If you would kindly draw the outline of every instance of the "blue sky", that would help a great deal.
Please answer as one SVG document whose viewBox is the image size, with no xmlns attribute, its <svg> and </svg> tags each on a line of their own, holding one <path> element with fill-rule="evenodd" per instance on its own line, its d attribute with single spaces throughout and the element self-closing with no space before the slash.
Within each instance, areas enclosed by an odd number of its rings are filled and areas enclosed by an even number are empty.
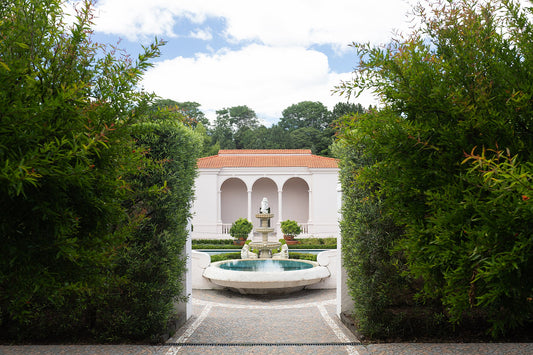
<svg viewBox="0 0 533 355">
<path fill-rule="evenodd" d="M 143 45 L 148 45 L 156 36 L 167 41 L 161 57 L 155 61 L 155 66 L 146 73 L 142 84 L 145 89 L 165 98 L 181 101 L 196 101 L 210 119 L 214 119 L 216 109 L 247 104 L 266 125 L 275 124 L 284 108 L 304 100 L 320 101 L 331 109 L 336 103 L 347 99 L 332 94 L 331 90 L 342 80 L 349 80 L 352 71 L 357 64 L 354 50 L 348 45 L 353 42 L 387 43 L 395 30 L 407 31 L 409 26 L 407 14 L 414 0 L 282 0 L 258 1 L 252 0 L 97 0 L 95 12 L 95 40 L 106 43 L 115 43 L 120 39 L 120 46 L 135 56 Z M 364 105 L 375 104 L 377 100 L 370 94 L 365 94 L 353 101 Z"/>
</svg>

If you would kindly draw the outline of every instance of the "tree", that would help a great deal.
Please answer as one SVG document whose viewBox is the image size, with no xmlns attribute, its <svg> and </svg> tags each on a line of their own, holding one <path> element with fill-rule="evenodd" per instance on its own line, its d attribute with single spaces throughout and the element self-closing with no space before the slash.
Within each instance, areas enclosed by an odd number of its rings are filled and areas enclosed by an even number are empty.
<svg viewBox="0 0 533 355">
<path fill-rule="evenodd" d="M 201 156 L 204 157 L 212 155 L 216 155 L 218 151 L 220 148 L 219 146 L 215 147 L 214 145 L 211 145 L 212 139 L 213 138 L 209 135 L 207 130 L 201 122 L 198 122 L 194 130 L 199 137 L 201 137 L 202 143 L 202 151 Z"/>
<path fill-rule="evenodd" d="M 245 128 L 255 129 L 260 124 L 254 111 L 246 106 L 233 106 L 235 107 L 225 108 L 216 112 L 217 114 L 217 121 L 222 122 L 230 127 L 233 133 Z"/>
<path fill-rule="evenodd" d="M 279 149 L 291 149 L 291 141 L 290 132 L 284 129 L 278 124 L 275 124 L 270 127 L 266 133 L 267 138 L 265 143 L 264 148 Z"/>
<path fill-rule="evenodd" d="M 293 148 L 302 149 L 311 149 L 314 153 L 316 150 L 316 144 L 320 139 L 321 133 L 318 129 L 310 127 L 299 128 L 294 130 L 290 132 L 291 142 Z"/>
<path fill-rule="evenodd" d="M 318 129 L 320 130 L 326 128 L 331 122 L 331 116 L 326 106 L 319 102 L 304 101 L 297 104 L 292 105 L 284 110 L 282 113 L 282 117 L 279 122 L 279 126 L 290 131 L 300 128 L 308 127 Z"/>
<path fill-rule="evenodd" d="M 340 84 L 338 91 L 349 96 L 367 88 L 376 92 L 383 98 L 384 108 L 374 113 L 344 123 L 351 126 L 348 145 L 364 147 L 363 156 L 373 158 L 367 167 L 353 171 L 361 185 L 376 186 L 376 194 L 383 203 L 383 212 L 405 231 L 395 249 L 406 257 L 408 276 L 424 281 L 418 293 L 425 301 L 440 302 L 444 313 L 456 323 L 473 314 L 481 315 L 490 323 L 493 336 L 532 320 L 533 304 L 529 301 L 533 280 L 527 274 L 533 263 L 530 251 L 533 247 L 533 241 L 527 231 L 531 229 L 531 210 L 528 202 L 531 180 L 527 181 L 524 190 L 517 189 L 512 197 L 506 194 L 498 196 L 499 187 L 487 185 L 483 178 L 501 166 L 502 152 L 509 152 L 508 158 L 523 168 L 524 177 L 531 173 L 529 164 L 518 164 L 531 161 L 533 144 L 531 127 L 533 108 L 530 104 L 533 54 L 532 48 L 533 26 L 525 11 L 512 1 L 470 2 L 465 0 L 456 2 L 436 1 L 429 3 L 429 9 L 418 7 L 422 26 L 409 35 L 398 38 L 385 48 L 362 44 L 356 45 L 361 61 L 354 80 Z M 475 151 L 484 149 L 487 154 L 476 160 L 500 161 L 500 163 L 471 166 L 462 160 L 466 157 L 478 157 Z M 501 186 L 511 183 L 511 174 L 503 174 L 496 179 L 505 179 Z"/>
<path fill-rule="evenodd" d="M 187 101 L 185 102 L 177 102 L 177 106 L 182 113 L 189 117 L 193 120 L 193 128 L 199 123 L 203 124 L 205 127 L 209 127 L 210 123 L 204 113 L 200 110 L 201 104 L 194 102 Z"/>
<path fill-rule="evenodd" d="M 187 122 L 190 126 L 195 127 L 198 123 L 202 123 L 205 126 L 209 126 L 209 120 L 205 116 L 205 115 L 199 108 L 201 105 L 195 102 L 179 102 L 169 99 L 159 99 L 154 102 L 150 109 L 153 111 L 162 110 L 170 111 L 174 111 L 180 114 L 179 117 L 182 122 Z"/>
<path fill-rule="evenodd" d="M 341 117 L 346 115 L 350 115 L 352 116 L 357 114 L 361 114 L 366 112 L 365 108 L 360 104 L 359 103 L 357 104 L 345 102 L 338 102 L 334 107 L 332 113 L 333 119 L 337 119 Z"/>
<path fill-rule="evenodd" d="M 219 145 L 221 149 L 235 149 L 234 132 L 231 124 L 229 120 L 229 115 L 224 111 L 217 111 L 217 117 L 212 128 L 211 133 L 212 139 L 214 143 Z"/>
<path fill-rule="evenodd" d="M 221 149 L 239 149 L 243 147 L 243 144 L 237 138 L 245 135 L 245 131 L 254 129 L 259 126 L 259 122 L 255 113 L 255 112 L 246 106 L 233 106 L 235 107 L 226 108 L 216 111 L 217 117 L 212 131 L 213 141 L 219 142 Z"/>
</svg>

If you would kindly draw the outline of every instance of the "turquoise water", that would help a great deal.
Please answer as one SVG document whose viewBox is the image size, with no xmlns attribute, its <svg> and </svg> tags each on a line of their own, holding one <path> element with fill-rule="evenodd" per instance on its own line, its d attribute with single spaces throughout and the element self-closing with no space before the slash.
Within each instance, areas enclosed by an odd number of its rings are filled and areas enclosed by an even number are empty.
<svg viewBox="0 0 533 355">
<path fill-rule="evenodd" d="M 219 265 L 219 267 L 226 270 L 241 271 L 252 271 L 250 272 L 259 271 L 264 271 L 268 272 L 275 271 L 290 271 L 308 269 L 313 267 L 312 264 L 295 260 L 263 259 L 259 259 L 257 260 L 234 260 L 225 262 Z"/>
</svg>

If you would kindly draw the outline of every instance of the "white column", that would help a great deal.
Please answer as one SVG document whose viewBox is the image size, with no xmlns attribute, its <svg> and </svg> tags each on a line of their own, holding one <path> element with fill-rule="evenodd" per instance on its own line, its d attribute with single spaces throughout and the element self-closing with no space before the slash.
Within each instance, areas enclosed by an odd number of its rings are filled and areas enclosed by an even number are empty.
<svg viewBox="0 0 533 355">
<path fill-rule="evenodd" d="M 312 190 L 308 190 L 309 205 L 308 220 L 308 224 L 311 224 L 313 219 L 313 212 L 314 204 Z"/>
<path fill-rule="evenodd" d="M 220 224 L 222 223 L 221 216 L 221 204 L 222 206 L 221 199 L 221 190 L 218 190 L 217 193 L 217 223 Z"/>
<path fill-rule="evenodd" d="M 248 212 L 248 217 L 247 217 L 250 222 L 252 221 L 252 205 L 251 207 L 252 201 L 252 190 L 248 190 L 247 200 Z"/>
<path fill-rule="evenodd" d="M 342 236 L 339 229 L 337 236 L 337 257 L 338 257 L 336 286 L 336 314 L 340 317 L 342 312 L 351 313 L 354 308 L 354 302 L 350 294 L 347 286 L 348 278 L 346 270 L 343 265 L 342 244 Z M 342 187 L 339 183 L 337 186 L 337 201 L 338 217 L 339 223 L 342 218 Z"/>
<path fill-rule="evenodd" d="M 278 238 L 281 238 L 282 234 L 281 229 L 281 223 L 283 220 L 282 205 L 283 203 L 282 198 L 282 194 L 283 196 L 282 190 L 278 190 L 278 221 L 276 226 L 277 228 L 277 232 Z"/>
</svg>

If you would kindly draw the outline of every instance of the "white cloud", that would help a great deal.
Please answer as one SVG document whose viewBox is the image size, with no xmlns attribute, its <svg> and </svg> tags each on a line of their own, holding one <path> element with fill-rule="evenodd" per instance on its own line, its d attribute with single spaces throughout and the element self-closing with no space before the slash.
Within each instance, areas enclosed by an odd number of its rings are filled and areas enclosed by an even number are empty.
<svg viewBox="0 0 533 355">
<path fill-rule="evenodd" d="M 213 36 L 210 28 L 208 28 L 204 30 L 202 29 L 196 29 L 195 31 L 191 31 L 189 34 L 189 37 L 198 39 L 206 41 L 212 40 Z"/>
<path fill-rule="evenodd" d="M 398 0 L 332 0 L 328 1 L 318 0 L 304 0 L 296 1 L 274 0 L 266 2 L 243 1 L 230 1 L 230 6 L 225 6 L 222 14 L 227 20 L 228 26 L 227 33 L 229 37 L 238 40 L 252 40 L 256 39 L 268 45 L 295 45 L 308 46 L 314 44 L 331 44 L 344 46 L 353 41 L 371 41 L 375 43 L 388 40 L 393 29 L 404 28 L 405 14 L 409 8 L 406 1 Z"/>
<path fill-rule="evenodd" d="M 143 84 L 146 90 L 156 92 L 159 96 L 180 101 L 194 101 L 202 104 L 201 108 L 213 119 L 215 110 L 238 105 L 247 105 L 256 111 L 259 117 L 272 121 L 281 117 L 281 111 L 291 105 L 305 100 L 320 101 L 331 108 L 335 103 L 346 100 L 338 96 L 331 96 L 331 89 L 343 79 L 350 79 L 350 73 L 335 73 L 330 70 L 327 57 L 323 53 L 299 47 L 275 47 L 253 44 L 237 51 L 223 50 L 213 55 L 199 54 L 194 58 L 186 58 L 180 57 L 160 62 L 145 74 Z"/>
<path fill-rule="evenodd" d="M 175 22 L 175 16 L 176 14 L 163 6 L 158 6 L 156 2 L 146 2 L 151 5 L 148 5 L 136 0 L 101 0 L 96 4 L 95 19 L 96 31 L 102 32 L 108 34 L 115 34 L 133 41 L 146 37 L 152 37 L 156 35 L 170 37 L 174 37 L 173 29 Z"/>
<path fill-rule="evenodd" d="M 353 41 L 365 41 L 380 42 L 388 40 L 393 29 L 405 28 L 405 14 L 414 0 L 291 0 L 252 1 L 248 0 L 227 0 L 222 3 L 218 0 L 100 0 L 97 4 L 97 12 L 96 29 L 104 33 L 113 34 L 132 40 L 152 36 L 175 37 L 174 27 L 179 20 L 185 19 L 200 25 L 209 17 L 224 18 L 227 25 L 226 36 L 233 41 L 254 40 L 269 45 L 298 46 L 308 46 L 314 44 L 331 44 L 344 46 Z"/>
</svg>

